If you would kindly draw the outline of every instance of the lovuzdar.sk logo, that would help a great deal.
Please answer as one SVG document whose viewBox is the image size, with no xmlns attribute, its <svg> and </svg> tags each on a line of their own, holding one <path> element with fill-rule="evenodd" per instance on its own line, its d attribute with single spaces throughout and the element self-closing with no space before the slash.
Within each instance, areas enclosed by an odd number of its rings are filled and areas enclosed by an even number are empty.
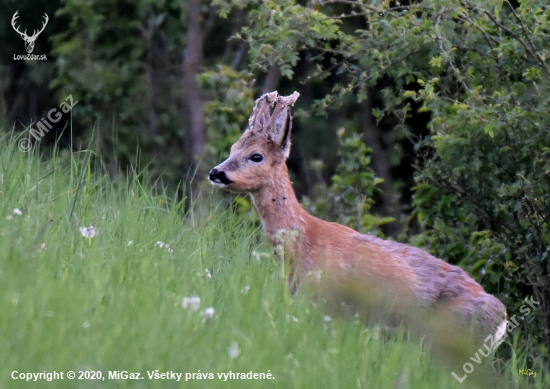
<svg viewBox="0 0 550 389">
<path fill-rule="evenodd" d="M 45 54 L 39 55 L 33 55 L 32 53 L 34 49 L 36 39 L 45 28 L 49 20 L 48 16 L 45 12 L 43 24 L 40 30 L 34 29 L 31 36 L 27 35 L 27 29 L 22 33 L 16 25 L 16 19 L 19 17 L 18 12 L 20 11 L 16 11 L 12 17 L 11 24 L 14 30 L 21 36 L 24 41 L 25 47 L 27 54 L 25 55 L 18 55 L 14 54 L 14 60 L 46 60 L 47 58 Z"/>
</svg>

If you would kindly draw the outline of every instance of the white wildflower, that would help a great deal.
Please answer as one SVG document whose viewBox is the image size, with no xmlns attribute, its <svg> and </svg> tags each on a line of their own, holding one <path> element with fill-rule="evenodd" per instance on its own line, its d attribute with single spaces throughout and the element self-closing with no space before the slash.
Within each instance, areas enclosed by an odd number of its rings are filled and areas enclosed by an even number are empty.
<svg viewBox="0 0 550 389">
<path fill-rule="evenodd" d="M 188 309 L 190 313 L 192 313 L 198 311 L 200 307 L 201 301 L 200 297 L 196 296 L 191 296 L 193 297 L 184 297 L 182 302 L 182 306 L 184 309 Z"/>
<path fill-rule="evenodd" d="M 286 313 L 286 317 L 287 321 L 291 321 L 298 322 L 299 320 L 298 318 L 293 315 L 287 314 Z"/>
<path fill-rule="evenodd" d="M 215 314 L 215 310 L 213 307 L 209 307 L 202 311 L 203 322 L 213 318 Z"/>
<path fill-rule="evenodd" d="M 22 211 L 18 208 L 14 208 L 13 213 L 14 215 L 18 215 L 18 216 L 22 215 Z"/>
<path fill-rule="evenodd" d="M 301 366 L 300 365 L 299 361 L 296 359 L 292 353 L 289 353 L 287 356 L 287 358 L 291 360 L 294 364 L 297 367 Z"/>
<path fill-rule="evenodd" d="M 133 240 L 131 240 L 127 243 L 127 247 L 129 247 L 133 245 Z"/>
<path fill-rule="evenodd" d="M 42 243 L 40 247 L 40 250 L 44 250 L 46 247 L 47 246 L 46 243 Z"/>
<path fill-rule="evenodd" d="M 161 241 L 157 241 L 156 244 L 157 245 L 161 248 L 169 247 L 169 245 Z"/>
<path fill-rule="evenodd" d="M 155 244 L 159 246 L 161 248 L 166 248 L 168 252 L 173 253 L 173 250 L 168 244 L 161 241 L 157 241 Z"/>
<path fill-rule="evenodd" d="M 233 359 L 239 356 L 241 351 L 237 342 L 235 342 L 231 344 L 232 345 L 228 348 L 228 352 L 231 359 Z"/>
<path fill-rule="evenodd" d="M 83 237 L 86 238 L 90 238 L 90 239 L 97 235 L 98 232 L 96 228 L 91 224 L 87 227 L 80 227 L 80 231 Z"/>
<path fill-rule="evenodd" d="M 211 279 L 212 277 L 212 275 L 209 269 L 207 268 L 205 268 L 205 272 L 206 278 Z"/>
<path fill-rule="evenodd" d="M 377 326 L 372 329 L 372 338 L 376 340 L 380 338 L 380 327 Z"/>
</svg>

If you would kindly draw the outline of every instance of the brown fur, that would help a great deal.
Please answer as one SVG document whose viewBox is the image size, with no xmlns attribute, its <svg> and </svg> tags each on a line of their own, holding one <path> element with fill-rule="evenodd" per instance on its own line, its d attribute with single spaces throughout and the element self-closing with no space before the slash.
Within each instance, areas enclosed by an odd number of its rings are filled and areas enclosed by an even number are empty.
<svg viewBox="0 0 550 389">
<path fill-rule="evenodd" d="M 310 215 L 303 209 L 297 200 L 289 178 L 286 162 L 289 153 L 291 124 L 290 107 L 298 96 L 296 92 L 288 97 L 277 96 L 276 91 L 260 97 L 257 101 L 249 122 L 249 127 L 243 134 L 240 140 L 232 146 L 229 158 L 214 169 L 225 174 L 232 182 L 227 185 L 213 183 L 231 191 L 249 192 L 261 217 L 265 234 L 279 257 L 289 259 L 292 275 L 301 278 L 309 272 L 322 270 L 325 276 L 339 284 L 349 282 L 375 294 L 397 301 L 403 307 L 416 307 L 447 312 L 465 326 L 471 325 L 480 337 L 494 332 L 506 319 L 506 310 L 499 300 L 488 294 L 465 272 L 459 267 L 450 265 L 421 249 L 359 233 L 345 226 L 321 220 Z M 259 163 L 249 160 L 253 154 L 262 154 L 263 160 Z M 276 101 L 277 105 L 271 116 L 271 107 Z"/>
</svg>

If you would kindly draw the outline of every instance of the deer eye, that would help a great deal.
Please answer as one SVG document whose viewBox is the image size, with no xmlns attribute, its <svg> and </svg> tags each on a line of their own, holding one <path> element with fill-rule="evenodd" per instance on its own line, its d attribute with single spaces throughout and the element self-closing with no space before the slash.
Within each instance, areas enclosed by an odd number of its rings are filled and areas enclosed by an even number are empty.
<svg viewBox="0 0 550 389">
<path fill-rule="evenodd" d="M 261 162 L 263 160 L 263 156 L 260 154 L 254 154 L 250 156 L 249 159 L 250 160 L 257 163 Z"/>
</svg>

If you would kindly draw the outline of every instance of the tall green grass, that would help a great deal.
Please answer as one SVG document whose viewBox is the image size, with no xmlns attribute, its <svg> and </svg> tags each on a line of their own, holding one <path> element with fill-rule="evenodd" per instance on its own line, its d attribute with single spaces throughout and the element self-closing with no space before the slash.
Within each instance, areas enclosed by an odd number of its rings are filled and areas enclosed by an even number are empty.
<svg viewBox="0 0 550 389">
<path fill-rule="evenodd" d="M 389 388 L 457 388 L 484 387 L 483 379 L 473 377 L 460 384 L 451 376 L 451 368 L 437 364 L 422 342 L 408 337 L 402 328 L 388 334 L 379 327 L 367 327 L 355 318 L 329 318 L 320 301 L 314 303 L 306 289 L 291 295 L 284 275 L 274 260 L 257 226 L 228 209 L 223 200 L 206 188 L 186 212 L 182 202 L 161 191 L 156 193 L 141 184 L 137 174 L 131 172 L 126 180 L 112 181 L 101 167 L 100 159 L 89 151 L 71 154 L 53 152 L 51 159 L 18 150 L 16 139 L 3 137 L 0 144 L 0 388 Z M 31 382 L 11 379 L 14 370 L 21 373 L 64 372 L 64 380 Z M 219 380 L 217 373 L 271 373 L 271 380 Z M 524 387 L 529 381 L 512 370 L 519 362 L 504 364 L 506 380 L 512 382 L 512 387 Z M 66 377 L 68 371 L 100 371 L 104 380 L 71 380 Z M 182 373 L 182 380 L 149 380 L 147 371 Z M 139 372 L 143 380 L 108 379 L 109 371 Z M 185 296 L 200 296 L 200 309 L 192 313 L 181 306 Z M 83 238 L 80 228 L 91 224 L 98 230 L 94 238 Z M 214 379 L 186 379 L 186 373 L 214 373 Z M 548 387 L 548 378 L 539 372 L 533 387 Z M 201 312 L 208 307 L 214 307 L 215 316 L 205 321 Z M 482 371 L 490 372 L 494 358 L 488 358 Z"/>
</svg>

